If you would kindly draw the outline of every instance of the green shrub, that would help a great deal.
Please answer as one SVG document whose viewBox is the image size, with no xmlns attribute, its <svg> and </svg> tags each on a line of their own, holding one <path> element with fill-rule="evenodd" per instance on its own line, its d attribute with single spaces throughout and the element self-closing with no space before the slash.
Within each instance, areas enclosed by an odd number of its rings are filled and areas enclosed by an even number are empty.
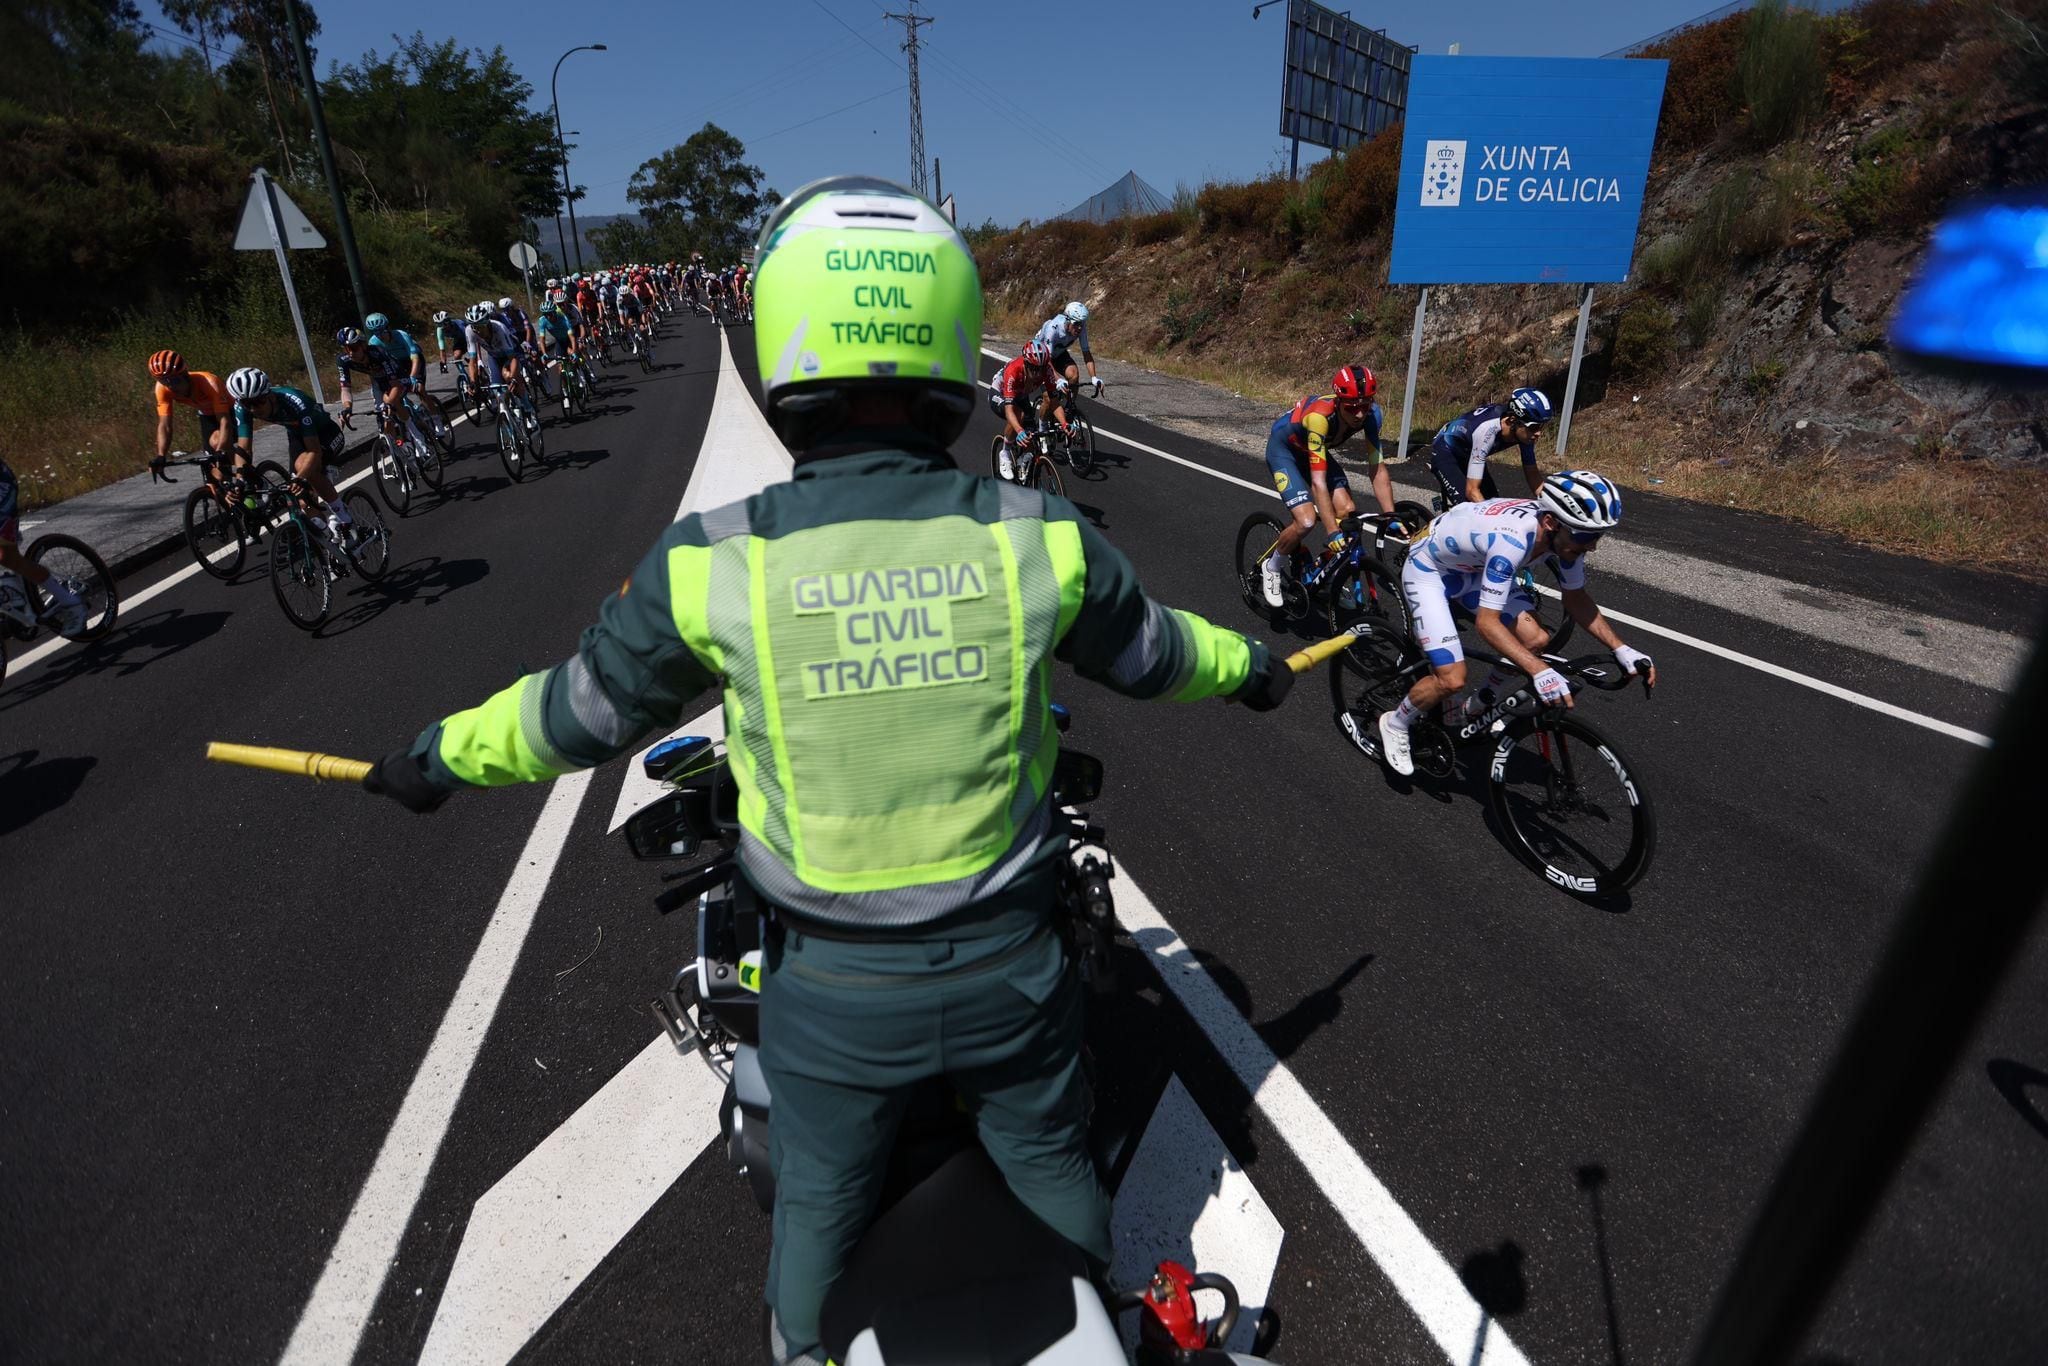
<svg viewBox="0 0 2048 1366">
<path fill-rule="evenodd" d="M 1745 378 L 1744 387 L 1751 396 L 1761 398 L 1776 389 L 1785 371 L 1785 363 L 1780 359 L 1773 357 L 1754 364 Z"/>
<path fill-rule="evenodd" d="M 1284 204 L 1289 195 L 1290 184 L 1283 178 L 1271 177 L 1250 182 L 1210 184 L 1202 188 L 1197 196 L 1201 232 L 1237 235 L 1270 234 L 1279 229 Z"/>
<path fill-rule="evenodd" d="M 1789 9 L 1783 0 L 1760 0 L 1747 14 L 1742 45 L 1735 67 L 1735 90 L 1738 101 L 1746 111 L 1748 132 L 1759 145 L 1772 146 L 1802 131 L 1823 106 L 1827 93 L 1827 69 L 1822 50 L 1819 21 L 1808 11 Z"/>
<path fill-rule="evenodd" d="M 1718 315 L 1722 297 L 1721 283 L 1717 280 L 1702 283 L 1687 293 L 1684 304 L 1684 323 L 1689 339 L 1696 345 L 1704 343 L 1711 334 Z"/>
<path fill-rule="evenodd" d="M 1126 229 L 1130 245 L 1137 247 L 1148 246 L 1173 239 L 1181 235 L 1185 226 L 1176 213 L 1170 211 L 1127 220 Z"/>
<path fill-rule="evenodd" d="M 1178 344 L 1195 336 L 1212 321 L 1215 313 L 1213 306 L 1201 305 L 1192 292 L 1182 287 L 1169 290 L 1160 323 L 1169 344 Z"/>
<path fill-rule="evenodd" d="M 1712 141 L 1737 113 L 1733 92 L 1737 57 L 1742 47 L 1747 14 L 1736 14 L 1715 22 L 1685 30 L 1642 52 L 1642 57 L 1667 59 L 1669 66 L 1655 143 L 1656 154 L 1661 157 L 1691 151 Z"/>
<path fill-rule="evenodd" d="M 1281 212 L 1281 223 L 1283 231 L 1290 242 L 1297 245 L 1314 233 L 1324 219 L 1326 199 L 1326 177 L 1312 174 L 1284 197 Z"/>
<path fill-rule="evenodd" d="M 1184 232 L 1195 228 L 1199 222 L 1199 198 L 1196 190 L 1190 187 L 1184 182 L 1178 182 L 1173 195 L 1171 213 Z"/>
<path fill-rule="evenodd" d="M 1658 373 L 1671 356 L 1674 346 L 1674 325 L 1669 309 L 1655 300 L 1645 299 L 1630 305 L 1619 320 L 1612 352 L 1611 372 L 1619 378 L 1644 377 Z"/>
<path fill-rule="evenodd" d="M 1398 124 L 1316 167 L 1313 178 L 1328 184 L 1319 237 L 1334 245 L 1352 244 L 1367 238 L 1392 221 L 1398 190 L 1402 128 Z"/>
</svg>

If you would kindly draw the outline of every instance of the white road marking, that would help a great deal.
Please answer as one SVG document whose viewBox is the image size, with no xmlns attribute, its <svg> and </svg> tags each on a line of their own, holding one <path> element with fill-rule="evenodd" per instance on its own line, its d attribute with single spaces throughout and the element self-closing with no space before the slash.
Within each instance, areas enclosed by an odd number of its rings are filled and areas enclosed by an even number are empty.
<svg viewBox="0 0 2048 1366">
<path fill-rule="evenodd" d="M 557 779 L 477 949 L 286 1348 L 284 1363 L 346 1363 L 355 1353 L 503 993 L 595 771 L 586 769 Z M 722 376 L 717 401 L 732 402 L 731 392 L 751 410 L 753 401 L 740 384 L 729 390 Z M 675 516 L 679 519 L 692 510 L 691 496 L 700 484 L 694 475 Z M 709 451 L 700 447 L 700 466 Z"/>
<path fill-rule="evenodd" d="M 326 1363 L 343 1366 L 352 1360 L 543 898 L 591 778 L 590 770 L 558 778 L 440 1025 L 281 1358 L 292 1366 Z"/>
<path fill-rule="evenodd" d="M 1602 610 L 1606 616 L 1753 669 L 1856 705 L 1966 742 L 1989 747 L 1989 737 L 1963 727 L 1840 686 L 1676 630 L 1607 608 L 1603 603 Z M 1237 485 L 1267 497 L 1279 497 L 1270 486 L 1257 484 L 1094 425 L 1095 435 L 1107 438 L 1222 481 Z M 983 347 L 982 354 L 1005 363 L 1009 358 Z M 1554 590 L 1543 590 L 1557 597 Z"/>
<path fill-rule="evenodd" d="M 1234 1351 L 1250 1353 L 1261 1311 L 1267 1304 L 1284 1237 L 1282 1226 L 1176 1074 L 1149 1119 L 1115 1201 L 1112 1225 L 1115 1252 L 1110 1282 L 1121 1289 L 1144 1285 L 1161 1260 L 1172 1258 L 1197 1271 L 1226 1275 L 1239 1293 L 1241 1312 L 1236 1328 L 1223 1346 Z M 1138 1316 L 1129 1314 L 1119 1319 L 1126 1350 L 1135 1350 Z"/>
<path fill-rule="evenodd" d="M 1274 1054 L 1139 887 L 1126 876 L 1116 883 L 1117 917 L 1250 1095 L 1273 1130 L 1288 1144 L 1309 1175 L 1446 1356 L 1456 1363 L 1526 1363 L 1522 1354 L 1496 1322 L 1480 1333 L 1488 1318 L 1453 1269 L 1291 1072 Z M 1483 1341 L 1483 1351 L 1474 1356 L 1474 1341 Z"/>
<path fill-rule="evenodd" d="M 657 1037 L 478 1201 L 469 1218 L 422 1353 L 421 1363 L 500 1363 L 510 1361 L 714 1139 L 723 1085 L 702 1061 L 679 1057 L 665 1034 Z"/>
</svg>

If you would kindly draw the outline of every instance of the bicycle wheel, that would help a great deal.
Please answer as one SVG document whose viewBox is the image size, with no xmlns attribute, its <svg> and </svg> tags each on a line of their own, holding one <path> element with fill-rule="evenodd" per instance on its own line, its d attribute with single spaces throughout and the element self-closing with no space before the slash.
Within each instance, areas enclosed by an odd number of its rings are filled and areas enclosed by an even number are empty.
<svg viewBox="0 0 2048 1366">
<path fill-rule="evenodd" d="M 72 641 L 87 641 L 101 638 L 112 628 L 118 616 L 119 598 L 114 579 L 101 557 L 82 541 L 59 532 L 39 536 L 25 551 L 27 558 L 47 571 L 85 602 L 85 621 L 81 630 L 61 634 Z M 49 613 L 51 600 L 44 586 L 36 585 L 34 591 L 39 614 Z"/>
<path fill-rule="evenodd" d="M 208 574 L 218 579 L 229 579 L 239 572 L 246 554 L 246 537 L 240 516 L 224 508 L 212 485 L 202 485 L 188 492 L 183 509 L 183 530 L 185 541 L 198 564 Z"/>
<path fill-rule="evenodd" d="M 1535 571 L 1524 570 L 1529 577 L 1529 595 L 1536 605 L 1535 619 L 1546 629 L 1548 640 L 1541 653 L 1559 653 L 1573 633 L 1575 623 L 1563 609 L 1561 600 L 1533 590 L 1537 576 Z M 1561 593 L 1558 570 L 1545 560 L 1538 567 L 1543 578 L 1549 581 L 1551 587 Z"/>
<path fill-rule="evenodd" d="M 386 434 L 380 432 L 370 443 L 370 453 L 378 494 L 395 515 L 404 516 L 412 499 L 413 482 L 407 464 Z"/>
<path fill-rule="evenodd" d="M 374 502 L 358 489 L 345 494 L 343 501 L 357 530 L 345 543 L 349 560 L 364 579 L 372 581 L 382 578 L 388 569 L 390 561 L 390 533 Z"/>
<path fill-rule="evenodd" d="M 326 563 L 304 521 L 294 515 L 278 527 L 271 541 L 269 572 L 275 596 L 289 619 L 303 630 L 314 630 L 326 619 L 331 603 L 331 583 Z"/>
<path fill-rule="evenodd" d="M 516 419 L 508 412 L 500 410 L 497 423 L 497 433 L 498 447 L 502 462 L 509 477 L 515 482 L 522 480 L 525 472 L 524 442 Z"/>
<path fill-rule="evenodd" d="M 522 400 L 523 416 L 531 420 L 521 429 L 529 461 L 537 465 L 544 462 L 545 446 L 544 429 L 538 414 L 529 401 Z"/>
<path fill-rule="evenodd" d="M 1064 497 L 1063 481 L 1054 462 L 1043 453 L 1032 458 L 1028 474 L 1028 486 L 1043 492 L 1048 492 Z"/>
<path fill-rule="evenodd" d="M 453 424 L 438 417 L 416 398 L 409 398 L 408 402 L 420 431 L 427 436 L 427 458 L 452 456 L 455 449 Z"/>
<path fill-rule="evenodd" d="M 1287 525 L 1267 512 L 1246 516 L 1237 533 L 1233 553 L 1234 570 L 1245 603 L 1254 613 L 1278 627 L 1287 618 L 1302 618 L 1308 613 L 1309 603 L 1306 591 L 1293 574 L 1283 575 L 1283 605 L 1276 609 L 1266 601 L 1263 586 L 1263 565 Z"/>
<path fill-rule="evenodd" d="M 1391 573 L 1375 559 L 1368 556 L 1343 566 L 1333 576 L 1326 590 L 1325 619 L 1331 636 L 1342 632 L 1363 615 L 1377 615 L 1405 631 L 1408 626 L 1400 586 Z"/>
<path fill-rule="evenodd" d="M 1003 436 L 999 434 L 992 439 L 990 450 L 990 473 L 992 477 L 999 479 L 1003 478 L 1001 467 L 1001 457 L 1005 441 Z"/>
<path fill-rule="evenodd" d="M 429 488 L 438 493 L 445 483 L 446 472 L 441 453 L 429 442 L 408 443 L 411 463 L 419 481 Z"/>
<path fill-rule="evenodd" d="M 1087 474 L 1095 467 L 1097 456 L 1094 428 L 1085 416 L 1076 415 L 1073 423 L 1077 433 L 1069 443 L 1069 461 L 1077 473 Z"/>
<path fill-rule="evenodd" d="M 1615 895 L 1636 883 L 1646 870 L 1655 847 L 1655 821 L 1646 789 L 1618 749 L 1588 724 L 1566 713 L 1514 719 L 1497 739 L 1489 767 L 1492 804 L 1516 855 L 1529 867 L 1565 890 L 1591 896 Z"/>
<path fill-rule="evenodd" d="M 651 373 L 654 364 L 651 349 L 643 339 L 638 349 L 638 357 L 643 374 Z"/>
</svg>

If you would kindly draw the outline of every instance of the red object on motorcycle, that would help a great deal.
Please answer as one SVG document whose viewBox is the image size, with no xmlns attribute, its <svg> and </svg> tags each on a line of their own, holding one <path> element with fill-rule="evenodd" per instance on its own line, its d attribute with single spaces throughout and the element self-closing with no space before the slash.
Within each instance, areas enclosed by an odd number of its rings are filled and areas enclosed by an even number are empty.
<svg viewBox="0 0 2048 1366">
<path fill-rule="evenodd" d="M 1168 1260 L 1160 1263 L 1141 1300 L 1143 1308 L 1139 1335 L 1141 1345 L 1158 1348 L 1170 1347 L 1196 1351 L 1208 1345 L 1210 1328 L 1200 1319 L 1194 1300 L 1193 1274 L 1180 1263 Z"/>
</svg>

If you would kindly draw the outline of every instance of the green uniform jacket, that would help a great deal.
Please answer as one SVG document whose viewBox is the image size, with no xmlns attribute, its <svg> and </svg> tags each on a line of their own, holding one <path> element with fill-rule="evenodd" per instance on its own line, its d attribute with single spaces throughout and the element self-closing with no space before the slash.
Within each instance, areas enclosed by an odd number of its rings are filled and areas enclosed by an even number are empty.
<svg viewBox="0 0 2048 1366">
<path fill-rule="evenodd" d="M 450 788 L 548 779 L 631 752 L 649 731 L 673 729 L 702 690 L 722 684 L 728 750 L 740 800 L 742 868 L 764 897 L 800 913 L 857 927 L 923 925 L 971 905 L 1049 896 L 1055 851 L 1048 789 L 1059 742 L 1050 712 L 1052 659 L 1133 698 L 1195 699 L 1239 693 L 1265 664 L 1264 646 L 1146 598 L 1132 566 L 1062 498 L 962 473 L 941 450 L 866 449 L 805 462 L 790 480 L 741 502 L 683 518 L 662 536 L 569 659 L 431 727 L 415 748 L 432 780 Z"/>
</svg>

